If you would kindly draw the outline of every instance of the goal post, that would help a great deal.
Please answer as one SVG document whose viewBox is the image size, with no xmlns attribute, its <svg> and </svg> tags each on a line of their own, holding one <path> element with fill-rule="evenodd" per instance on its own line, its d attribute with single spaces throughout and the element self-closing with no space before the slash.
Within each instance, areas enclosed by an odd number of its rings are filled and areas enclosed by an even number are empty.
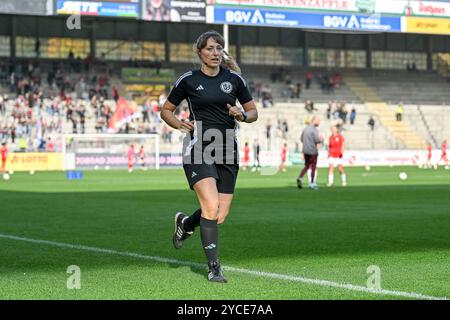
<svg viewBox="0 0 450 320">
<path fill-rule="evenodd" d="M 128 152 L 131 146 L 134 145 L 134 167 L 137 169 L 160 169 L 160 157 L 159 134 L 154 134 L 65 134 L 61 136 L 61 141 L 63 157 L 63 166 L 64 170 L 84 169 L 126 169 L 128 166 Z M 144 161 L 140 161 L 139 152 L 141 146 L 143 146 L 144 156 Z"/>
</svg>

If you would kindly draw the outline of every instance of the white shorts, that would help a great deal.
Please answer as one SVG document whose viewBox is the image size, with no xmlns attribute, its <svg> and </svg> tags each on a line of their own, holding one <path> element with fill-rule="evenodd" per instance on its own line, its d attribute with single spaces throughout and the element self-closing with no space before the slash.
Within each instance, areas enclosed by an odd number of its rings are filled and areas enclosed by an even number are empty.
<svg viewBox="0 0 450 320">
<path fill-rule="evenodd" d="M 330 158 L 328 158 L 329 164 L 330 165 L 336 166 L 343 165 L 343 158 L 328 157 Z"/>
</svg>

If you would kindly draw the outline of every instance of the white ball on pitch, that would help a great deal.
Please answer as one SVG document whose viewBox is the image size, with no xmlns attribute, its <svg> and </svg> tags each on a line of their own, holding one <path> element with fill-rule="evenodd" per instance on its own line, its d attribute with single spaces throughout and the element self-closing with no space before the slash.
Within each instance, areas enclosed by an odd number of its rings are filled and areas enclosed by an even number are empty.
<svg viewBox="0 0 450 320">
<path fill-rule="evenodd" d="M 445 170 L 449 170 L 449 166 L 447 164 L 445 167 Z"/>
<path fill-rule="evenodd" d="M 94 168 L 96 170 L 100 169 L 99 168 L 97 164 Z"/>
<path fill-rule="evenodd" d="M 399 178 L 402 180 L 406 180 L 407 178 L 407 174 L 405 172 L 401 172 L 399 175 Z"/>
<path fill-rule="evenodd" d="M 370 171 L 371 167 L 370 169 L 370 166 L 367 166 L 365 167 L 366 171 Z"/>
<path fill-rule="evenodd" d="M 105 169 L 108 170 L 111 168 L 109 166 L 105 166 Z"/>
<path fill-rule="evenodd" d="M 30 170 L 29 174 L 32 175 L 34 175 L 35 171 L 34 170 Z"/>
<path fill-rule="evenodd" d="M 3 179 L 5 180 L 9 180 L 10 179 L 10 175 L 8 173 L 4 173 L 3 175 Z"/>
</svg>

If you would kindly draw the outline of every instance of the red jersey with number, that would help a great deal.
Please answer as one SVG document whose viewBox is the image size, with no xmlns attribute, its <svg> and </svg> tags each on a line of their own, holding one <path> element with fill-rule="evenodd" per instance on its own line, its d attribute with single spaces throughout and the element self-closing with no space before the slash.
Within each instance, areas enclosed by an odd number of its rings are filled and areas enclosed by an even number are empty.
<svg viewBox="0 0 450 320">
<path fill-rule="evenodd" d="M 340 158 L 343 156 L 342 151 L 343 145 L 345 141 L 344 137 L 342 135 L 339 134 L 330 136 L 329 141 L 329 149 L 328 156 L 331 157 L 336 158 Z"/>
<path fill-rule="evenodd" d="M 4 159 L 8 158 L 7 157 L 7 147 L 5 146 L 1 146 L 3 147 L 0 147 L 1 158 Z"/>
</svg>

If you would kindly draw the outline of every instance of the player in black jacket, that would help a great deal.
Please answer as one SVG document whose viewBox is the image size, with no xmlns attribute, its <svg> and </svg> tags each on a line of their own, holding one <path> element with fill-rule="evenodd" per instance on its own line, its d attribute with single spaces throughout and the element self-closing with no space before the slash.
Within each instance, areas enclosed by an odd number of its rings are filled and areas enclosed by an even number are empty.
<svg viewBox="0 0 450 320">
<path fill-rule="evenodd" d="M 240 70 L 236 62 L 224 49 L 224 38 L 215 31 L 208 31 L 199 36 L 196 42 L 197 53 L 202 65 L 199 70 L 188 71 L 179 77 L 162 108 L 161 118 L 170 126 L 186 133 L 183 145 L 183 166 L 190 188 L 194 190 L 201 207 L 189 217 L 180 211 L 175 216 L 175 230 L 173 236 L 173 243 L 176 249 L 181 248 L 182 244 L 194 231 L 195 227 L 200 226 L 201 240 L 208 262 L 208 280 L 218 282 L 227 282 L 221 271 L 218 250 L 218 225 L 223 223 L 229 212 L 232 200 L 239 167 L 238 147 L 236 140 L 236 131 L 237 121 L 250 123 L 256 121 L 258 117 L 256 107 L 245 80 L 240 74 Z M 180 121 L 173 114 L 176 108 L 185 98 L 188 102 L 190 113 L 189 121 Z M 236 106 L 237 99 L 244 109 Z"/>
</svg>

